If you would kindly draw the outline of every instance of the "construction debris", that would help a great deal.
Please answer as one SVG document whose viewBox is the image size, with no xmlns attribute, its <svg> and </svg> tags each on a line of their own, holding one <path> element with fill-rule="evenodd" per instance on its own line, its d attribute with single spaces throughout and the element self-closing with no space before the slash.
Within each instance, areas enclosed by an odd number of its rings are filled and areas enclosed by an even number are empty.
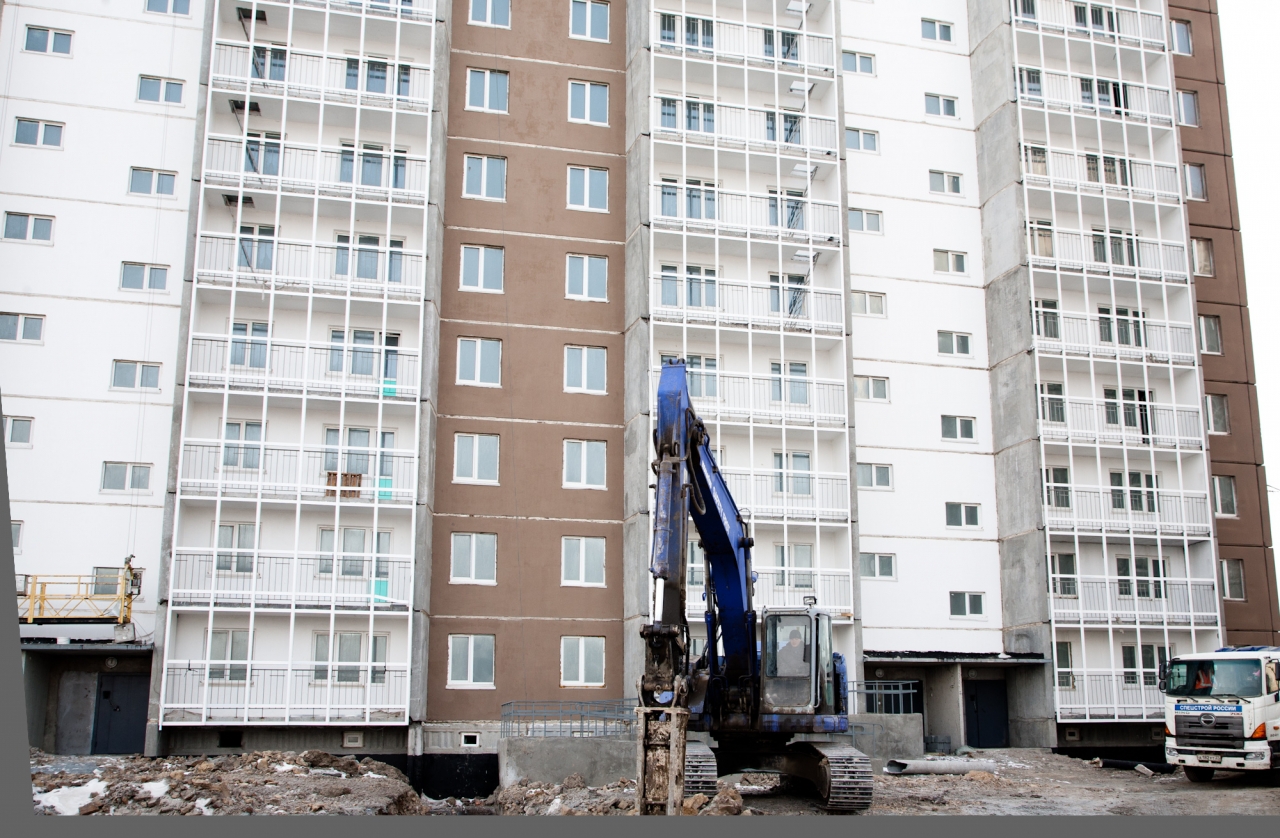
<svg viewBox="0 0 1280 838">
<path fill-rule="evenodd" d="M 967 774 L 973 772 L 994 773 L 997 768 L 995 762 L 990 760 L 959 759 L 955 758 L 923 758 L 925 759 L 888 760 L 883 770 L 887 774 L 904 774 L 908 775 L 923 774 Z"/>
</svg>

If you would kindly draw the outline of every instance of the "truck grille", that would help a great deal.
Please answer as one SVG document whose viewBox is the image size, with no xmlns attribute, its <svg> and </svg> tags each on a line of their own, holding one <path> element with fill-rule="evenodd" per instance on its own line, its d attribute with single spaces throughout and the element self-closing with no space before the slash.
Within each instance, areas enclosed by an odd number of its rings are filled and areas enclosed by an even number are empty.
<svg viewBox="0 0 1280 838">
<path fill-rule="evenodd" d="M 1224 748 L 1243 748 L 1244 742 L 1243 717 L 1205 713 L 1203 714 L 1181 714 L 1175 716 L 1175 735 L 1178 745 Z M 1203 722 L 1212 719 L 1210 725 Z"/>
</svg>

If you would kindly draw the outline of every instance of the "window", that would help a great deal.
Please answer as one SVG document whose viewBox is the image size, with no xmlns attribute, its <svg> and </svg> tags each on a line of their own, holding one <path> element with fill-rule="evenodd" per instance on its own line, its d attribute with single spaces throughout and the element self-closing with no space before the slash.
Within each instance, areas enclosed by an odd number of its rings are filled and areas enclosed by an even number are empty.
<svg viewBox="0 0 1280 838">
<path fill-rule="evenodd" d="M 235 468 L 256 469 L 260 466 L 260 443 L 263 439 L 261 422 L 236 422 L 224 423 L 224 441 L 223 466 Z M 240 444 L 243 438 L 244 444 Z"/>
<path fill-rule="evenodd" d="M 17 144 L 57 148 L 62 146 L 63 124 L 44 121 L 18 118 L 16 122 L 16 126 L 14 142 Z"/>
<path fill-rule="evenodd" d="M 935 272 L 956 273 L 966 273 L 966 254 L 962 253 L 934 249 L 933 254 L 934 268 Z"/>
<path fill-rule="evenodd" d="M 938 354 L 970 355 L 970 335 L 945 331 L 937 331 Z"/>
<path fill-rule="evenodd" d="M 239 661 L 248 661 L 249 630 L 214 630 L 208 632 L 210 668 L 209 675 L 211 680 L 245 681 L 247 677 L 247 666 L 242 663 L 238 665 L 212 664 L 212 662 Z"/>
<path fill-rule="evenodd" d="M 569 122 L 582 122 L 599 125 L 608 126 L 608 85 L 604 84 L 576 81 L 569 81 Z"/>
<path fill-rule="evenodd" d="M 952 42 L 952 28 L 950 24 L 927 19 L 921 19 L 922 39 L 933 40 L 948 42 Z"/>
<path fill-rule="evenodd" d="M 475 338 L 458 338 L 458 358 L 457 383 L 463 385 L 501 387 L 501 358 L 502 342 L 498 340 Z"/>
<path fill-rule="evenodd" d="M 494 688 L 495 639 L 494 635 L 450 635 L 448 639 L 449 645 L 447 687 L 460 688 Z"/>
<path fill-rule="evenodd" d="M 569 254 L 567 258 L 566 281 L 566 296 L 571 299 L 602 301 L 607 301 L 607 257 L 597 256 Z"/>
<path fill-rule="evenodd" d="M 881 212 L 858 209 L 849 209 L 848 214 L 848 229 L 852 231 L 878 233 L 882 231 L 882 216 Z"/>
<path fill-rule="evenodd" d="M 42 316 L 23 315 L 10 313 L 0 313 L 0 341 L 14 341 L 39 342 L 42 338 L 42 328 L 44 320 Z"/>
<path fill-rule="evenodd" d="M 860 129 L 846 128 L 845 135 L 847 150 L 858 150 L 870 152 L 875 152 L 879 151 L 878 133 Z"/>
<path fill-rule="evenodd" d="M 953 117 L 957 116 L 957 100 L 954 98 L 931 94 L 925 94 L 925 100 L 926 114 Z"/>
<path fill-rule="evenodd" d="M 876 489 L 892 489 L 892 466 L 881 464 L 856 463 L 857 488 Z"/>
<path fill-rule="evenodd" d="M 369 542 L 370 531 L 360 527 L 342 527 L 341 532 L 341 575 L 351 577 L 367 577 L 370 562 L 366 546 Z M 335 551 L 335 531 L 331 528 L 321 528 L 319 532 L 319 552 L 325 555 L 320 559 L 317 572 L 321 574 L 332 574 Z M 370 455 L 365 453 L 348 452 L 347 457 L 347 473 L 367 474 Z M 375 557 L 380 557 L 391 552 L 391 533 L 388 529 L 376 532 Z M 349 447 L 367 447 L 369 430 L 364 429 L 349 429 Z M 388 564 L 380 558 L 374 558 L 375 578 L 384 579 L 390 574 Z M 325 470 L 332 471 L 337 469 L 336 452 L 326 451 Z M 331 435 L 331 441 L 335 446 L 338 429 L 326 429 L 326 434 Z M 384 433 L 384 448 L 393 447 L 385 441 L 390 433 Z"/>
<path fill-rule="evenodd" d="M 808 380 L 808 364 L 799 362 L 789 362 L 785 364 L 787 376 L 783 375 L 784 366 L 783 362 L 771 362 L 770 400 L 774 402 L 786 401 L 792 404 L 810 404 L 810 384 Z M 711 397 L 716 396 L 715 375 L 703 373 L 690 376 L 692 393 L 695 397 L 705 395 Z M 689 356 L 690 369 L 714 369 L 718 367 L 718 359 L 706 358 L 702 359 L 698 356 Z M 703 365 L 698 364 L 697 360 L 703 360 Z M 704 389 L 703 383 L 710 385 Z"/>
<path fill-rule="evenodd" d="M 3 416 L 3 432 L 5 445 L 30 447 L 33 421 L 31 418 Z"/>
<path fill-rule="evenodd" d="M 867 54 L 851 52 L 843 52 L 842 57 L 842 67 L 844 71 L 849 72 L 868 74 L 874 74 L 874 56 Z"/>
<path fill-rule="evenodd" d="M 21 542 L 21 538 L 23 531 L 23 522 L 19 521 L 11 521 L 11 542 L 14 554 L 20 553 Z"/>
<path fill-rule="evenodd" d="M 604 169 L 570 166 L 568 170 L 568 206 L 572 209 L 595 211 L 607 211 L 608 170 Z"/>
<path fill-rule="evenodd" d="M 894 554 L 859 553 L 860 573 L 862 578 L 892 578 L 896 577 L 895 558 Z"/>
<path fill-rule="evenodd" d="M 1055 641 L 1056 684 L 1058 688 L 1067 689 L 1074 689 L 1074 674 L 1070 671 L 1072 666 L 1072 645 L 1070 641 Z"/>
<path fill-rule="evenodd" d="M 1193 55 L 1192 46 L 1191 22 L 1182 20 L 1172 20 L 1170 24 L 1172 33 L 1172 51 L 1176 54 Z"/>
<path fill-rule="evenodd" d="M 140 490 L 144 491 L 149 489 L 150 465 L 105 462 L 103 466 L 101 489 L 105 491 L 119 491 Z"/>
<path fill-rule="evenodd" d="M 1193 269 L 1196 276 L 1215 276 L 1213 249 L 1213 240 L 1204 238 L 1192 238 Z"/>
<path fill-rule="evenodd" d="M 319 632 L 314 635 L 314 659 L 317 665 L 313 668 L 313 681 L 329 681 L 331 670 L 327 665 L 331 660 L 338 664 L 332 668 L 333 680 L 343 683 L 357 683 L 361 682 L 360 663 L 362 658 L 363 634 L 358 632 L 336 632 L 336 649 L 331 649 L 330 636 L 327 632 Z"/>
<path fill-rule="evenodd" d="M 465 155 L 464 160 L 464 197 L 505 201 L 506 158 Z"/>
<path fill-rule="evenodd" d="M 1223 599 L 1234 600 L 1245 600 L 1244 568 L 1242 559 L 1224 559 L 1219 562 L 1221 593 Z"/>
<path fill-rule="evenodd" d="M 604 686 L 605 637 L 572 637 L 566 636 L 561 638 L 561 686 Z"/>
<path fill-rule="evenodd" d="M 255 524 L 250 523 L 220 523 L 217 528 L 217 550 L 215 558 L 215 570 L 222 571 L 244 573 L 252 573 L 254 569 L 254 551 L 257 545 Z M 331 572 L 331 568 L 321 568 L 321 572 Z"/>
<path fill-rule="evenodd" d="M 450 582 L 465 584 L 496 584 L 496 561 L 497 535 L 490 533 L 452 533 Z"/>
<path fill-rule="evenodd" d="M 931 170 L 929 174 L 930 192 L 961 195 L 961 175 L 953 173 Z"/>
<path fill-rule="evenodd" d="M 461 270 L 461 290 L 472 291 L 501 293 L 504 286 L 504 248 L 470 245 L 464 245 L 462 249 Z"/>
<path fill-rule="evenodd" d="M 499 471 L 499 436 L 479 434 L 455 434 L 455 467 L 453 483 L 480 483 L 497 484 Z"/>
<path fill-rule="evenodd" d="M 27 26 L 24 50 L 35 52 L 69 55 L 71 51 L 71 45 L 72 33 L 55 31 L 48 29 Z"/>
<path fill-rule="evenodd" d="M 1054 553 L 1050 555 L 1051 563 L 1051 587 L 1054 594 L 1065 597 L 1074 597 L 1078 595 L 1078 580 L 1076 576 L 1076 556 L 1071 553 Z"/>
<path fill-rule="evenodd" d="M 973 592 L 950 592 L 950 614 L 955 617 L 978 616 L 983 616 L 984 612 L 983 604 L 984 594 Z"/>
<path fill-rule="evenodd" d="M 502 113 L 506 113 L 508 108 L 508 93 L 509 77 L 508 73 L 494 70 L 468 69 L 467 85 L 468 91 L 466 109 Z"/>
<path fill-rule="evenodd" d="M 177 15 L 189 15 L 190 0 L 147 0 L 147 11 L 165 13 L 171 13 Z"/>
<path fill-rule="evenodd" d="M 975 504 L 952 503 L 945 503 L 946 520 L 946 527 L 979 527 L 979 506 Z"/>
<path fill-rule="evenodd" d="M 1156 687 L 1157 685 L 1159 667 L 1165 664 L 1168 658 L 1168 647 L 1151 644 L 1134 645 L 1126 644 L 1121 646 L 1124 684 L 1134 685 L 1138 683 L 1140 671 L 1143 686 Z M 1141 653 L 1141 666 L 1139 667 L 1138 657 Z"/>
<path fill-rule="evenodd" d="M 564 388 L 566 392 L 576 392 L 598 394 L 606 394 L 606 377 L 607 349 L 599 347 L 566 346 L 564 362 Z"/>
<path fill-rule="evenodd" d="M 1204 166 L 1199 164 L 1184 164 L 1184 169 L 1187 193 L 1187 199 L 1192 200 L 1207 200 L 1207 191 Z"/>
<path fill-rule="evenodd" d="M 160 388 L 159 380 L 160 366 L 130 361 L 113 361 L 112 388 L 133 388 L 156 389 Z"/>
<path fill-rule="evenodd" d="M 606 481 L 605 471 L 606 453 L 606 445 L 605 441 L 583 440 L 564 440 L 563 486 L 567 488 L 584 489 L 604 489 Z"/>
<path fill-rule="evenodd" d="M 963 417 L 943 415 L 941 419 L 942 438 L 947 439 L 954 439 L 971 440 L 975 438 L 974 433 L 975 419 L 970 417 Z"/>
<path fill-rule="evenodd" d="M 145 169 L 132 168 L 130 172 L 129 192 L 137 194 L 152 194 L 154 185 L 154 194 L 161 195 L 173 195 L 176 178 L 176 173 L 161 172 Z"/>
<path fill-rule="evenodd" d="M 1230 433 L 1228 406 L 1228 396 L 1219 394 L 1209 394 L 1205 396 L 1206 420 L 1206 428 L 1209 434 L 1226 434 Z"/>
<path fill-rule="evenodd" d="M 853 314 L 880 316 L 885 316 L 885 295 L 867 292 L 854 291 L 851 295 L 852 308 Z"/>
<path fill-rule="evenodd" d="M 570 37 L 607 42 L 609 38 L 609 4 L 604 2 L 596 2 L 589 0 L 571 0 L 570 17 Z"/>
<path fill-rule="evenodd" d="M 470 10 L 469 23 L 473 25 L 481 25 L 505 28 L 510 28 L 510 0 L 470 0 Z"/>
<path fill-rule="evenodd" d="M 1216 516 L 1223 517 L 1237 517 L 1237 509 L 1235 480 L 1234 476 L 1212 476 L 1211 481 L 1213 510 Z"/>
<path fill-rule="evenodd" d="M 4 238 L 10 240 L 29 240 L 40 242 L 51 242 L 53 221 L 53 217 L 35 216 L 5 212 Z"/>
<path fill-rule="evenodd" d="M 167 266 L 148 265 L 133 263 L 123 263 L 121 273 L 120 288 L 130 290 L 165 290 L 167 285 Z"/>
<path fill-rule="evenodd" d="M 137 98 L 141 101 L 162 102 L 170 104 L 178 104 L 182 103 L 183 85 L 181 81 L 144 76 L 140 76 Z"/>
<path fill-rule="evenodd" d="M 862 376 L 854 376 L 855 399 L 868 400 L 888 400 L 889 381 L 885 378 Z"/>
<path fill-rule="evenodd" d="M 1196 127 L 1200 125 L 1199 119 L 1198 94 L 1193 91 L 1177 91 L 1176 103 L 1179 124 L 1191 127 Z"/>
<path fill-rule="evenodd" d="M 1222 354 L 1223 349 L 1220 317 L 1212 315 L 1202 315 L 1198 316 L 1199 324 L 1200 352 L 1207 354 Z"/>
<path fill-rule="evenodd" d="M 562 565 L 561 586 L 605 586 L 605 538 L 593 537 L 563 537 L 562 542 Z"/>
</svg>

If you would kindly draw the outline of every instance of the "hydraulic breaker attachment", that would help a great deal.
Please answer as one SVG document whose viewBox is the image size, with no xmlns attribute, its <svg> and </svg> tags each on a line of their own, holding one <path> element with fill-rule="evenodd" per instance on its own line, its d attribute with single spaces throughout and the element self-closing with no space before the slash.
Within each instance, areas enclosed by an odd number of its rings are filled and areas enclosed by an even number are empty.
<svg viewBox="0 0 1280 838">
<path fill-rule="evenodd" d="M 681 815 L 684 795 L 685 753 L 689 711 L 680 707 L 642 707 L 636 708 L 640 729 L 638 755 L 636 813 L 640 815 Z"/>
</svg>

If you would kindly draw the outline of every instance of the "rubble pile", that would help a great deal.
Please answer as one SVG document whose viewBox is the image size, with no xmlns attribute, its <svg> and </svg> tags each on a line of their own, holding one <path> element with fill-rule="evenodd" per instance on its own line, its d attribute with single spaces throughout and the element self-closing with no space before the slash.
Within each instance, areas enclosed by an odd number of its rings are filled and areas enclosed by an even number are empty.
<svg viewBox="0 0 1280 838">
<path fill-rule="evenodd" d="M 32 750 L 32 799 L 37 814 L 127 814 L 220 815 L 243 814 L 362 814 L 379 815 L 428 814 L 428 808 L 397 768 L 368 758 L 337 757 L 320 751 L 294 752 L 263 751 L 218 757 L 120 758 L 53 758 Z"/>
<path fill-rule="evenodd" d="M 494 798 L 501 815 L 568 816 L 591 815 L 633 815 L 636 797 L 636 783 L 626 778 L 600 787 L 587 786 L 580 774 L 575 773 L 559 784 L 522 780 L 499 791 Z M 715 797 L 699 794 L 686 797 L 683 803 L 683 815 L 748 815 L 762 813 L 745 806 L 737 788 L 722 782 Z"/>
</svg>

